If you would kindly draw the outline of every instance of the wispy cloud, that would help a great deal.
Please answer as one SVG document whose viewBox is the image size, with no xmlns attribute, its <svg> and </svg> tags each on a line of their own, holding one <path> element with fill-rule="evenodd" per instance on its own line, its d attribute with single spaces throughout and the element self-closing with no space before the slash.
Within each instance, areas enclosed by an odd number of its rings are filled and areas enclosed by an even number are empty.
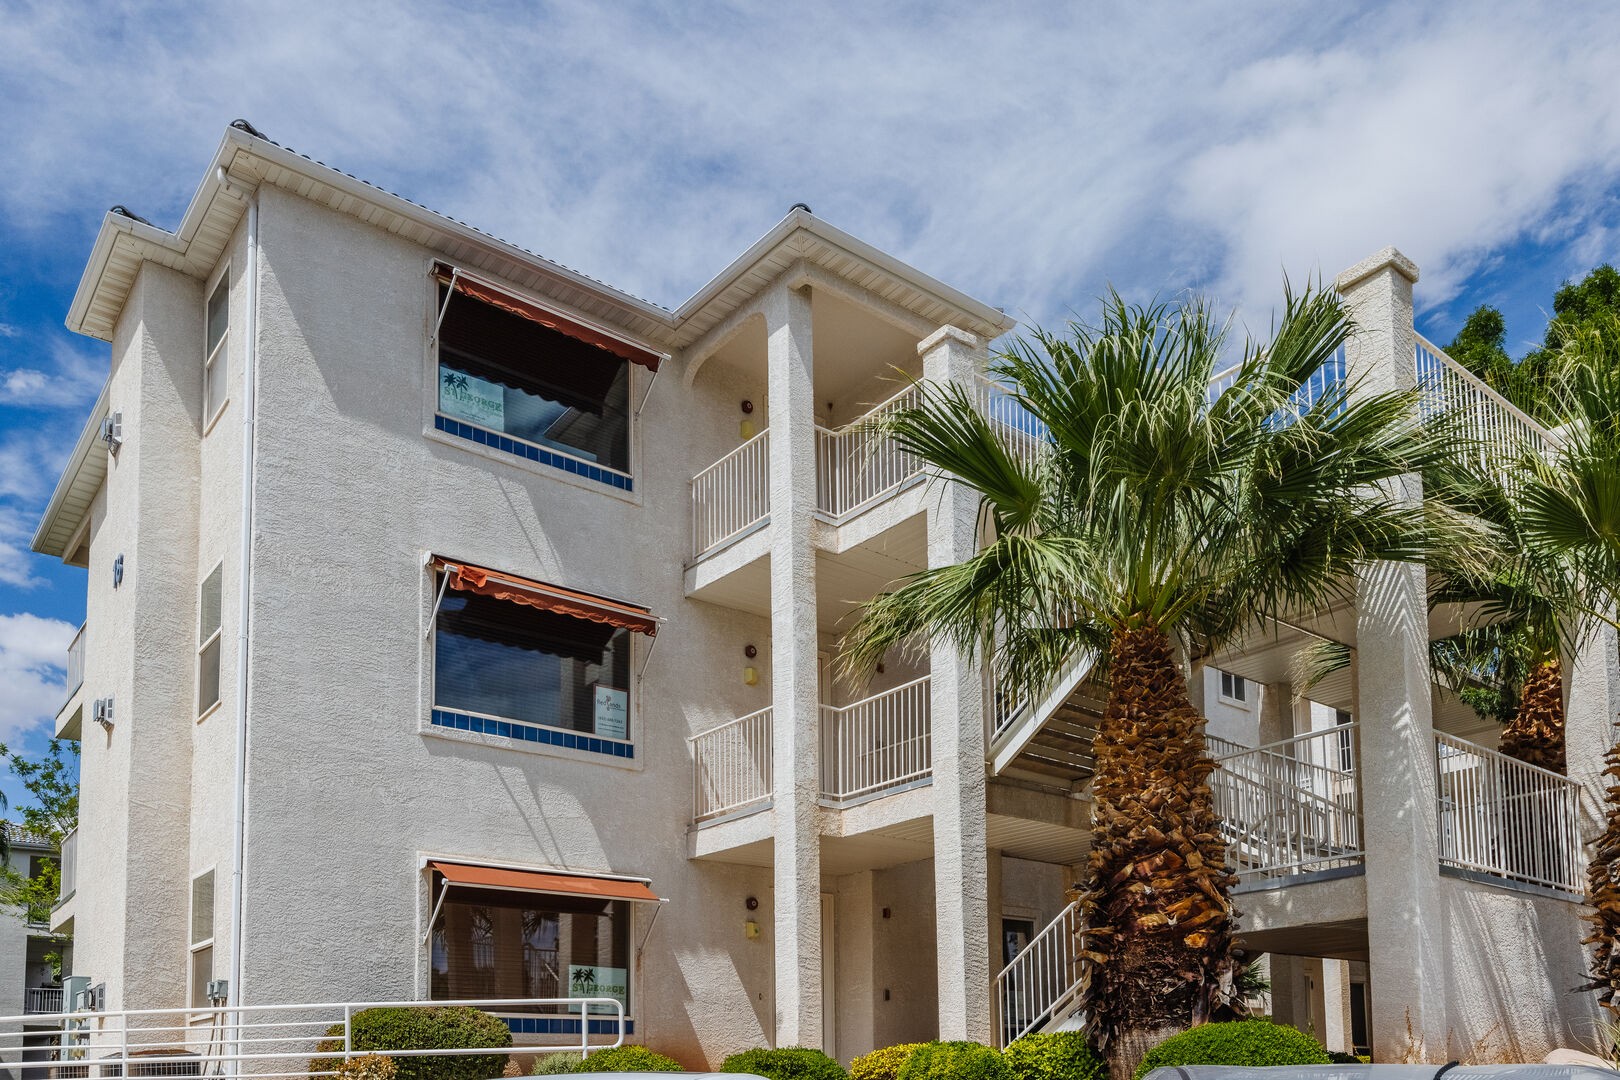
<svg viewBox="0 0 1620 1080">
<path fill-rule="evenodd" d="M 0 615 L 0 685 L 6 686 L 6 694 L 0 694 L 0 741 L 10 741 L 21 735 L 33 734 L 50 722 L 63 699 L 65 653 L 76 628 L 67 622 L 24 613 Z"/>
<path fill-rule="evenodd" d="M 1610 90 L 1620 24 L 1604 3 L 1564 5 L 1557 19 L 1504 2 L 1437 13 L 1403 4 L 1347 10 L 1277 3 L 1245 8 L 1023 8 L 1018 16 L 992 5 L 712 5 L 694 10 L 646 4 L 475 7 L 454 14 L 424 2 L 344 7 L 301 0 L 224 19 L 177 18 L 174 8 L 127 6 L 120 17 L 87 23 L 57 4 L 20 2 L 8 10 L 3 137 L 15 151 L 0 207 L 25 227 L 88 230 L 103 207 L 117 200 L 172 225 L 228 115 L 243 114 L 280 140 L 666 304 L 682 299 L 800 198 L 836 223 L 993 302 L 1046 319 L 1094 294 L 1106 278 L 1136 290 L 1208 287 L 1262 312 L 1277 297 L 1280 271 L 1331 273 L 1388 242 L 1398 243 L 1424 266 L 1426 300 L 1444 299 L 1489 251 L 1537 228 L 1570 191 L 1614 184 L 1620 165 L 1620 100 Z M 178 70 L 226 95 L 190 96 L 171 75 Z M 138 115 L 100 107 L 111 98 L 146 103 Z"/>
<path fill-rule="evenodd" d="M 91 356 L 91 347 L 71 343 L 62 336 L 49 341 L 45 362 L 39 366 L 30 366 L 27 361 L 12 363 L 11 354 L 20 350 L 0 346 L 0 404 L 27 409 L 83 409 L 94 399 L 106 375 L 107 360 Z M 94 351 L 105 352 L 104 346 Z"/>
</svg>

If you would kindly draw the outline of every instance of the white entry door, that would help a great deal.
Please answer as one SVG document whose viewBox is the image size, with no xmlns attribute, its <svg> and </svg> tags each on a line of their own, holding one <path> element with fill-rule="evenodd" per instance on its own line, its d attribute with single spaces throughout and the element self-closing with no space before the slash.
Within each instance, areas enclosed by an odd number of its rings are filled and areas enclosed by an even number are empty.
<svg viewBox="0 0 1620 1080">
<path fill-rule="evenodd" d="M 839 1057 L 836 1046 L 835 947 L 835 907 L 833 895 L 824 893 L 821 897 L 821 914 L 822 1038 L 822 1050 L 835 1059 Z"/>
</svg>

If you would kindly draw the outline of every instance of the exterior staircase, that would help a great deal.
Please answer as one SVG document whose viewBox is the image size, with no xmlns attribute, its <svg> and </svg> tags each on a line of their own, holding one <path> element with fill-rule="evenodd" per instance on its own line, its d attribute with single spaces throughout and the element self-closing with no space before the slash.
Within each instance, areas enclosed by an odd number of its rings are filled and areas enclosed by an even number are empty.
<svg viewBox="0 0 1620 1080">
<path fill-rule="evenodd" d="M 1010 772 L 1031 774 L 1047 782 L 1056 781 L 1078 790 L 1093 774 L 1092 743 L 1107 695 L 1106 682 L 1095 672 L 1095 655 L 1088 651 L 1075 653 L 1045 690 L 1032 700 L 1017 698 L 992 690 L 990 705 L 992 727 L 988 756 L 992 776 Z"/>
</svg>

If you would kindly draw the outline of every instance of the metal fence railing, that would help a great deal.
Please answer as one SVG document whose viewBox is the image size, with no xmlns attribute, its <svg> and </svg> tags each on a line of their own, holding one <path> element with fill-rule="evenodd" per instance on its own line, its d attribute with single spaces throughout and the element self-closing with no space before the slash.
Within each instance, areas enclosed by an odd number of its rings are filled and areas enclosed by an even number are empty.
<svg viewBox="0 0 1620 1080">
<path fill-rule="evenodd" d="M 915 406 L 922 398 L 917 386 L 910 386 L 869 411 L 859 419 L 836 430 L 817 426 L 815 433 L 817 473 L 817 509 L 836 521 L 851 516 L 894 493 L 921 475 L 921 462 L 912 455 L 903 451 L 894 440 L 874 427 L 874 423 L 891 414 Z"/>
<path fill-rule="evenodd" d="M 1216 757 L 1218 767 L 1209 777 L 1215 805 L 1228 841 L 1229 856 L 1244 883 L 1359 865 L 1364 857 L 1359 777 L 1359 726 L 1351 723 Z"/>
<path fill-rule="evenodd" d="M 845 706 L 821 706 L 822 758 L 822 796 L 834 801 L 850 800 L 914 782 L 931 775 L 930 677 L 926 676 Z"/>
<path fill-rule="evenodd" d="M 760 432 L 696 475 L 691 482 L 692 541 L 694 557 L 699 557 L 733 540 L 766 519 L 769 513 L 769 434 L 768 430 Z"/>
<path fill-rule="evenodd" d="M 1557 441 L 1554 435 L 1421 335 L 1416 335 L 1415 358 L 1416 383 L 1422 392 L 1419 408 L 1421 417 L 1426 419 L 1448 413 L 1458 422 L 1463 434 L 1476 449 L 1482 466 L 1497 470 L 1529 448 L 1544 456 L 1551 454 Z"/>
<path fill-rule="evenodd" d="M 1585 893 L 1584 863 L 1579 830 L 1579 784 L 1564 776 L 1455 737 L 1436 732 L 1440 861 L 1444 865 L 1580 895 Z"/>
<path fill-rule="evenodd" d="M 361 1002 L 37 1013 L 0 1018 L 0 1068 L 20 1080 L 95 1080 L 118 1077 L 300 1078 L 332 1076 L 342 1061 L 373 1052 L 394 1059 L 464 1057 L 490 1058 L 488 1076 L 500 1076 L 513 1052 L 533 1053 L 536 1047 L 585 1053 L 622 1045 L 628 1025 L 624 1005 L 615 998 L 581 997 L 436 1001 Z M 356 1040 L 354 1017 L 371 1008 L 426 1009 L 451 1005 L 471 1006 L 501 1017 L 511 1037 L 452 1049 L 371 1051 Z"/>
<path fill-rule="evenodd" d="M 764 805 L 772 796 L 772 707 L 768 707 L 723 724 L 690 738 L 694 759 L 693 811 L 696 822 Z"/>
<path fill-rule="evenodd" d="M 997 1007 L 996 1036 L 1001 1047 L 1038 1028 L 1061 1020 L 1072 1012 L 1079 990 L 1078 932 L 1082 928 L 1079 902 L 1072 902 L 1028 943 L 996 977 L 993 996 Z"/>
</svg>

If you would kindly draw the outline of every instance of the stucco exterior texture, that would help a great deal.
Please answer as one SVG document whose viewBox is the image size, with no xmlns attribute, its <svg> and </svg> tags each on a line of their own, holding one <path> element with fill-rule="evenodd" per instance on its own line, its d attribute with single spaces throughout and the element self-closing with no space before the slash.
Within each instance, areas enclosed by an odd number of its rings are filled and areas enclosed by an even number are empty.
<svg viewBox="0 0 1620 1080">
<path fill-rule="evenodd" d="M 968 381 L 986 364 L 982 337 L 898 312 L 882 297 L 789 271 L 764 284 L 702 352 L 674 348 L 658 376 L 633 367 L 633 492 L 436 432 L 434 249 L 268 183 L 258 187 L 257 310 L 249 320 L 245 223 L 206 278 L 144 263 L 116 325 L 109 395 L 126 433 L 90 515 L 86 694 L 118 701 L 114 726 L 84 725 L 74 970 L 106 985 L 109 1008 L 182 1007 L 188 1000 L 190 881 L 214 870 L 214 978 L 229 972 L 242 512 L 244 327 L 257 323 L 241 978 L 232 999 L 254 1004 L 428 997 L 429 859 L 643 877 L 665 904 L 637 907 L 631 932 L 633 1037 L 698 1069 L 753 1045 L 823 1045 L 842 1059 L 898 1041 L 995 1037 L 992 982 L 1002 965 L 1004 919 L 1042 927 L 1063 908 L 1085 850 L 1081 791 L 987 777 L 981 669 L 938 648 L 892 658 L 873 687 L 930 674 L 932 781 L 846 809 L 822 800 L 819 707 L 866 695 L 823 670 L 849 611 L 882 582 L 856 588 L 838 547 L 852 535 L 921 537 L 891 560 L 890 577 L 963 558 L 976 542 L 975 505 L 962 491 L 924 484 L 858 524 L 817 519 L 816 423 L 849 419 L 898 388 L 893 370 Z M 1368 861 L 1347 917 L 1364 925 L 1370 975 L 1377 1053 L 1392 1061 L 1410 1029 L 1426 1058 L 1480 1045 L 1527 1057 L 1590 1035 L 1591 1003 L 1566 992 L 1580 980 L 1578 904 L 1439 875 L 1435 860 L 1432 729 L 1423 656 L 1423 580 L 1410 569 L 1369 568 L 1359 614 Z M 633 759 L 433 727 L 432 553 L 645 606 L 661 619 L 655 647 L 638 637 L 632 659 Z M 691 477 L 743 442 L 741 401 L 769 437 L 769 523 L 732 552 L 728 579 L 692 596 Z M 691 736 L 768 706 L 774 710 L 771 804 L 748 819 L 694 827 Z M 1364 329 L 1350 366 L 1392 373 L 1410 353 L 1412 272 L 1390 259 L 1344 285 Z M 230 274 L 229 403 L 205 421 L 201 377 L 204 297 L 219 273 Z M 222 704 L 197 716 L 198 584 L 222 566 Z M 1595 752 L 1614 711 L 1613 642 L 1573 677 L 1610 687 L 1600 705 L 1571 704 L 1571 754 Z M 1026 826 L 1047 829 L 1044 860 L 999 839 Z M 848 342 L 866 327 L 891 346 L 850 365 Z M 1290 911 L 1288 926 L 1310 928 L 1311 911 Z"/>
</svg>

